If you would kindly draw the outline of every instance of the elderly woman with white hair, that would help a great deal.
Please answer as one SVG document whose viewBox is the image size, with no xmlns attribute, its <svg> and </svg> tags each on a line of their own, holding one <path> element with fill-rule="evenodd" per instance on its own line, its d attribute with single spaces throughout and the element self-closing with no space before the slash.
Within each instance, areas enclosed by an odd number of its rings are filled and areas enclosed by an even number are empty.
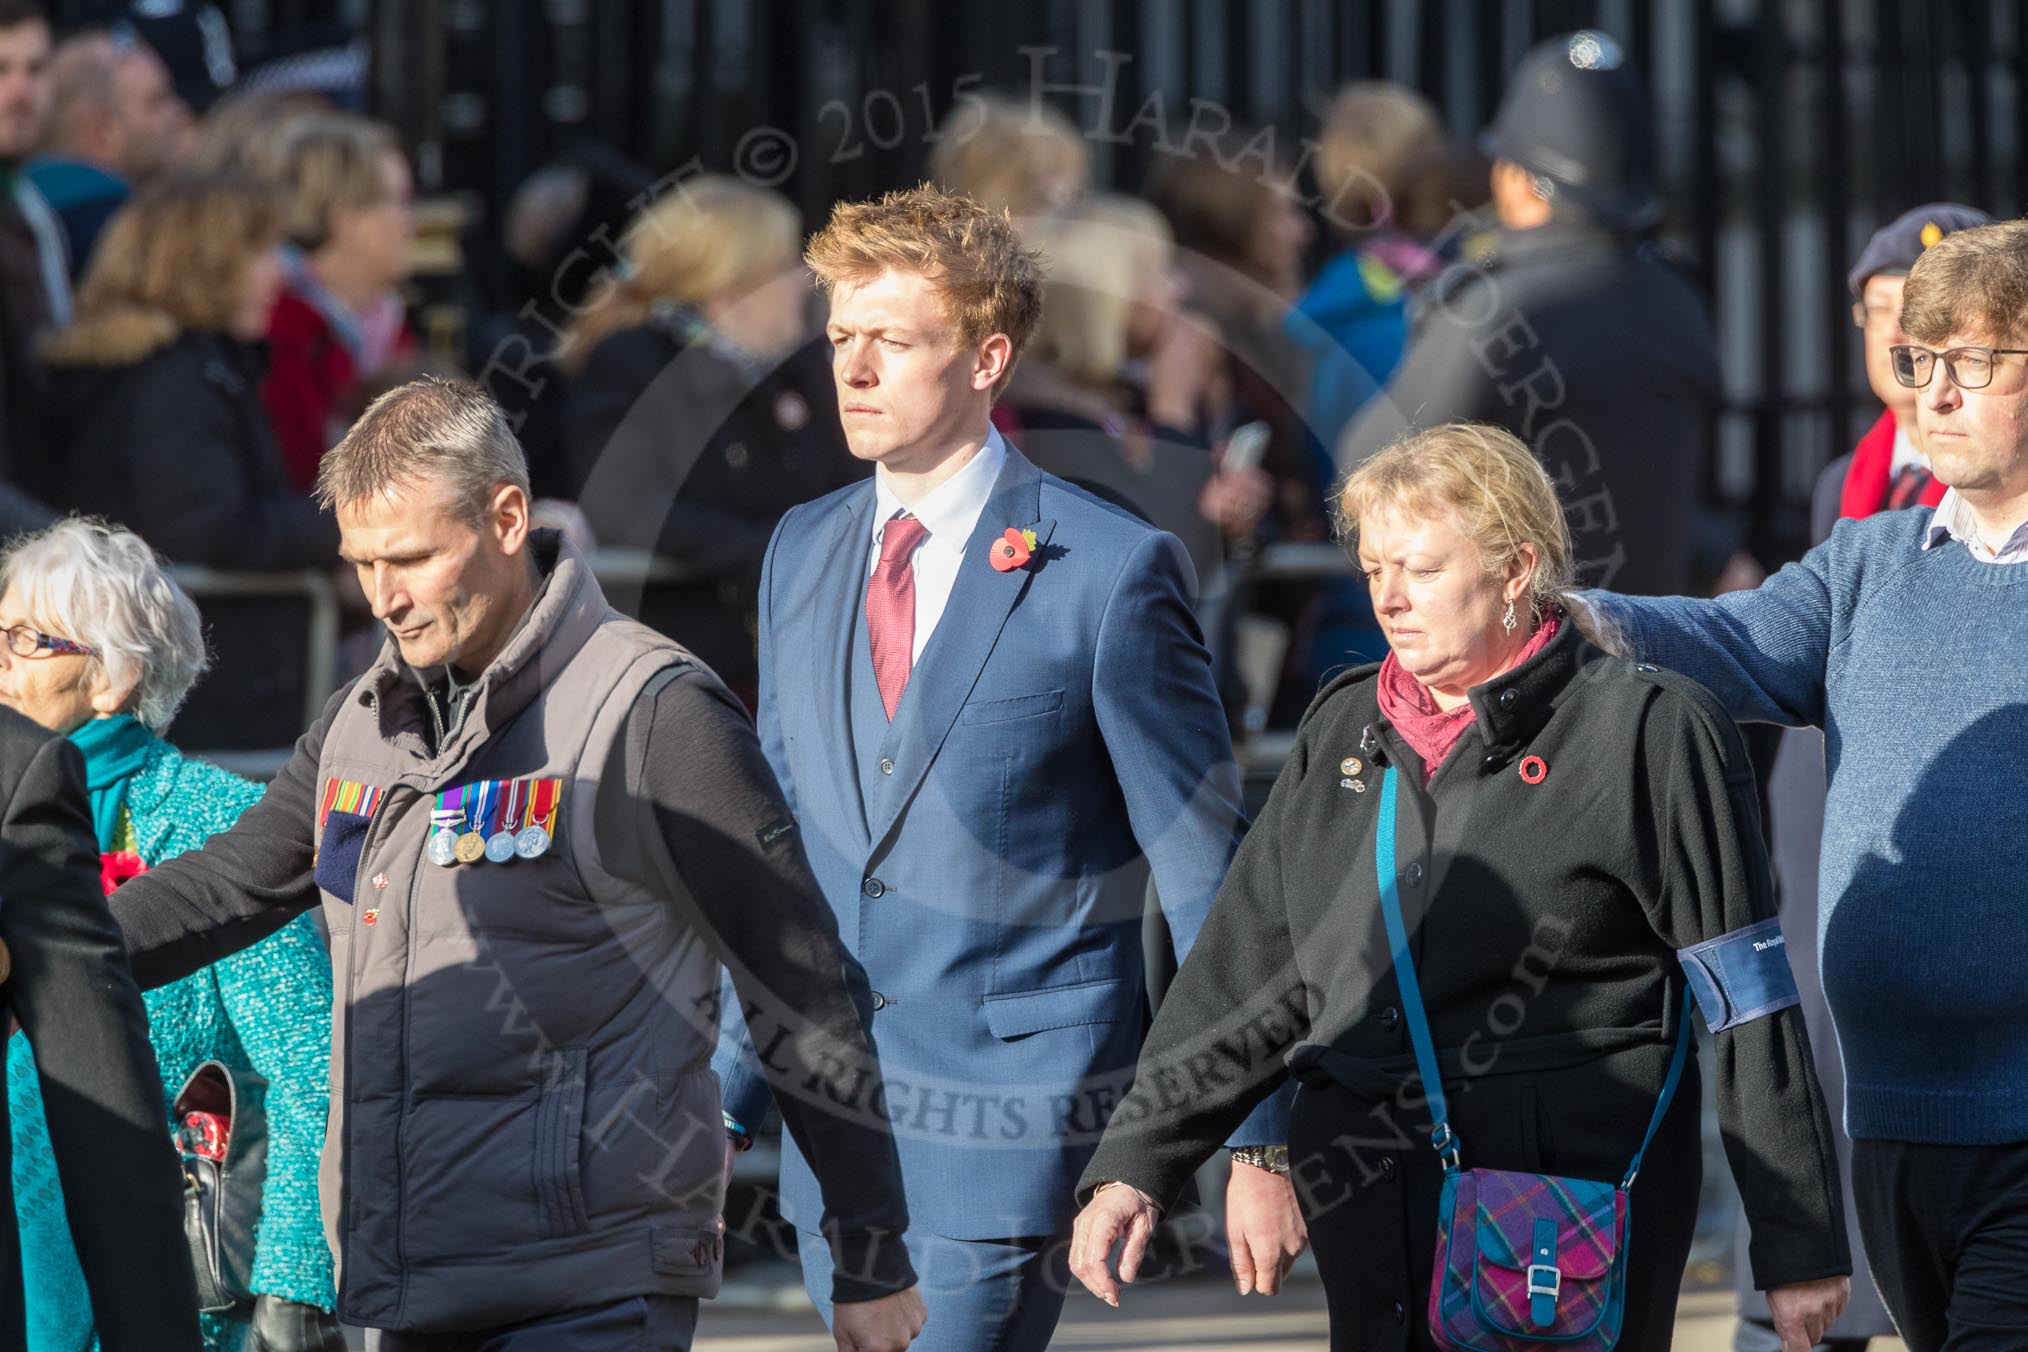
<svg viewBox="0 0 2028 1352">
<path fill-rule="evenodd" d="M 1666 1348 L 1700 1195 L 1699 1076 L 1686 1009 L 1693 998 L 1714 1032 L 1709 1055 L 1722 1136 L 1751 1224 L 1750 1264 L 1789 1352 L 1805 1352 L 1841 1310 L 1850 1266 L 1831 1131 L 1775 918 L 1753 776 L 1735 725 L 1699 685 L 1606 652 L 1571 621 L 1571 542 L 1551 479 L 1523 443 L 1502 428 L 1447 424 L 1410 436 L 1361 464 L 1338 500 L 1390 651 L 1386 661 L 1350 670 L 1323 688 L 1146 1040 L 1132 1091 L 1118 1106 L 1081 1184 L 1070 1269 L 1105 1299 L 1134 1274 L 1157 1214 L 1248 1111 L 1290 1075 L 1298 1081 L 1286 1153 L 1324 1281 L 1334 1348 Z"/>
<path fill-rule="evenodd" d="M 207 663 L 197 609 L 146 543 L 128 531 L 75 517 L 11 544 L 0 558 L 0 702 L 72 740 L 82 752 L 106 887 L 203 843 L 260 796 L 261 788 L 211 765 L 185 758 L 161 736 Z M 200 1064 L 211 1059 L 266 1078 L 267 1165 L 251 1284 L 257 1298 L 251 1326 L 206 1319 L 207 1346 L 267 1350 L 344 1347 L 335 1321 L 332 1265 L 318 1217 L 317 1167 L 325 1130 L 331 975 L 322 939 L 305 916 L 254 947 L 145 996 L 154 1051 L 166 1086 L 164 1124 L 170 1130 L 168 1100 Z M 29 1346 L 37 1352 L 74 1352 L 93 1344 L 93 1315 L 69 1230 L 31 1056 L 18 1043 L 7 1058 L 13 1186 L 22 1239 Z"/>
</svg>

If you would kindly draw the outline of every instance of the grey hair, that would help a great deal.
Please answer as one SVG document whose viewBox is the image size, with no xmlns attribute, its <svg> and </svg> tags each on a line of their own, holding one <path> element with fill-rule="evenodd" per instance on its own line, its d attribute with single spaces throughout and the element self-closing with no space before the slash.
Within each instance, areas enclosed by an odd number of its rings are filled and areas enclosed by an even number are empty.
<svg viewBox="0 0 2028 1352">
<path fill-rule="evenodd" d="M 30 621 L 56 630 L 95 651 L 89 661 L 115 684 L 136 678 L 128 709 L 147 727 L 159 733 L 169 725 L 209 663 L 198 609 L 151 547 L 132 531 L 92 518 L 70 517 L 34 534 L 12 540 L 0 558 L 0 589 L 17 588 Z"/>
<path fill-rule="evenodd" d="M 500 407 L 478 384 L 426 375 L 379 395 L 320 463 L 314 492 L 320 504 L 333 509 L 394 492 L 416 490 L 434 481 L 450 489 L 450 510 L 475 528 L 483 524 L 494 492 L 505 482 L 529 493 L 530 482 L 524 453 Z"/>
</svg>

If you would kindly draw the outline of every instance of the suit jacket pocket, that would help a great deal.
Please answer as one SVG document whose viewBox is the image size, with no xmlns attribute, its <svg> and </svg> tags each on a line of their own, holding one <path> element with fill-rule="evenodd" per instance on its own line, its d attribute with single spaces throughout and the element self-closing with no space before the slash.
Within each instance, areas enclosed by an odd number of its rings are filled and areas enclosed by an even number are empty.
<svg viewBox="0 0 2028 1352">
<path fill-rule="evenodd" d="M 353 903 L 358 867 L 371 818 L 346 811 L 332 810 L 326 818 L 317 849 L 313 878 L 320 889 L 346 904 Z"/>
<path fill-rule="evenodd" d="M 1064 690 L 1059 689 L 1022 696 L 985 701 L 967 702 L 960 716 L 960 721 L 967 724 L 999 723 L 1054 713 L 1062 707 Z"/>
<path fill-rule="evenodd" d="M 985 995 L 984 1010 L 989 1031 L 1000 1040 L 1012 1040 L 1049 1029 L 1120 1022 L 1139 999 L 1138 988 L 1121 977 L 1013 993 Z"/>
</svg>

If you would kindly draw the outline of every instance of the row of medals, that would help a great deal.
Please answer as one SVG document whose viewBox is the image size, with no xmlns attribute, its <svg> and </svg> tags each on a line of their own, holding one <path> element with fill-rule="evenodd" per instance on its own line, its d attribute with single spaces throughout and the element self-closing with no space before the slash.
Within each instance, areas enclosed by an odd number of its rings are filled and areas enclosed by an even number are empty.
<svg viewBox="0 0 2028 1352">
<path fill-rule="evenodd" d="M 447 867 L 457 863 L 475 863 L 482 859 L 495 863 L 506 863 L 516 858 L 535 859 L 547 853 L 553 844 L 549 832 L 539 825 L 529 825 L 517 832 L 502 830 L 488 837 L 475 830 L 458 833 L 447 826 L 438 828 L 430 838 L 426 854 L 432 864 Z"/>
</svg>

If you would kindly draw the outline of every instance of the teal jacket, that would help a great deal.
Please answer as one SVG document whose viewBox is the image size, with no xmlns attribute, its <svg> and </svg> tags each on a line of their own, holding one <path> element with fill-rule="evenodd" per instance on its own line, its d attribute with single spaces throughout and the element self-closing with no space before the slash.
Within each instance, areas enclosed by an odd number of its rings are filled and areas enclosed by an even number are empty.
<svg viewBox="0 0 2028 1352">
<path fill-rule="evenodd" d="M 144 997 L 165 1090 L 164 1127 L 169 1130 L 169 1102 L 196 1066 L 210 1058 L 263 1075 L 269 1083 L 267 1179 L 252 1282 L 256 1291 L 333 1310 L 335 1303 L 332 1266 L 319 1215 L 317 1173 L 325 1133 L 332 983 L 326 947 L 307 914 L 260 943 Z M 15 1205 L 21 1237 L 31 1352 L 81 1352 L 95 1344 L 89 1301 L 67 1224 L 36 1075 L 25 1039 L 17 1035 L 8 1057 Z M 201 845 L 261 796 L 261 787 L 150 739 L 126 785 L 124 814 L 136 852 L 149 867 Z M 207 1344 L 215 1349 L 236 1346 L 241 1327 L 206 1319 Z M 114 845 L 101 825 L 101 849 Z"/>
</svg>

